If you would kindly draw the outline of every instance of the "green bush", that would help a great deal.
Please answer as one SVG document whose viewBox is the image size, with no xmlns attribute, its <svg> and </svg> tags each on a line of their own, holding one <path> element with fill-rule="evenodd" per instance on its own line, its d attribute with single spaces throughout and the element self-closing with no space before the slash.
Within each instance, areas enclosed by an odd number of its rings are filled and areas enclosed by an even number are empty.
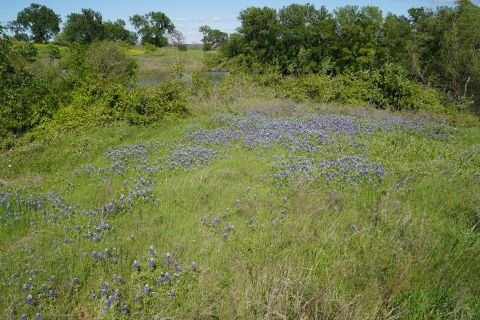
<svg viewBox="0 0 480 320">
<path fill-rule="evenodd" d="M 420 84 L 411 80 L 407 77 L 406 73 L 400 66 L 392 64 L 385 64 L 379 70 L 374 72 L 372 78 L 372 83 L 375 89 L 370 101 L 372 105 L 378 108 L 394 110 L 396 111 L 403 110 L 424 110 L 439 109 L 442 103 L 440 94 L 434 89 Z"/>
<path fill-rule="evenodd" d="M 208 76 L 204 73 L 198 71 L 194 71 L 192 74 L 191 81 L 191 86 L 190 91 L 192 95 L 197 97 L 204 98 L 210 98 L 213 92 L 213 86 L 211 81 Z"/>
<path fill-rule="evenodd" d="M 186 89 L 183 83 L 177 80 L 173 80 L 156 87 L 146 87 L 130 88 L 118 84 L 110 86 L 106 89 L 97 83 L 87 84 L 77 89 L 73 94 L 73 98 L 70 104 L 63 107 L 58 111 L 50 122 L 44 124 L 43 128 L 51 132 L 75 131 L 97 127 L 103 127 L 116 123 L 126 121 L 131 124 L 138 125 L 145 125 L 152 124 L 166 118 L 180 118 L 187 114 L 187 101 L 185 93 Z"/>
<path fill-rule="evenodd" d="M 257 87 L 253 78 L 245 74 L 241 73 L 235 74 L 231 73 L 226 75 L 217 90 L 217 95 L 221 102 L 225 104 L 230 104 L 244 97 L 255 95 Z"/>
<path fill-rule="evenodd" d="M 131 124 L 148 125 L 159 121 L 165 118 L 176 119 L 180 118 L 188 114 L 186 92 L 187 90 L 184 83 L 180 80 L 174 79 L 154 88 L 152 87 L 141 87 L 136 90 L 134 101 L 127 112 L 127 119 Z"/>
<path fill-rule="evenodd" d="M 144 46 L 144 51 L 147 53 L 152 53 L 156 51 L 157 49 L 158 48 L 154 45 L 149 43 L 146 43 Z"/>
<path fill-rule="evenodd" d="M 316 102 L 331 102 L 335 98 L 335 94 L 331 78 L 325 75 L 310 74 L 302 77 L 294 77 L 290 76 L 283 79 L 277 89 L 277 94 L 278 96 L 291 99 L 295 101 L 304 101 L 308 100 Z"/>
<path fill-rule="evenodd" d="M 32 121 L 31 117 L 32 109 L 32 105 L 41 98 L 36 80 L 29 69 L 31 63 L 35 61 L 36 57 L 36 49 L 30 43 L 15 42 L 11 41 L 0 29 L 0 139 L 5 139 L 5 146 L 8 147 L 11 143 L 12 137 L 20 135 L 32 127 Z"/>
<path fill-rule="evenodd" d="M 349 105 L 370 105 L 382 109 L 388 109 L 396 111 L 405 110 L 430 110 L 445 111 L 442 95 L 435 89 L 418 83 L 409 79 L 404 71 L 396 65 L 386 64 L 380 70 L 369 72 L 346 73 L 331 77 L 324 74 L 311 74 L 299 77 L 289 76 L 277 81 L 276 90 L 277 96 L 291 99 L 295 101 L 332 102 Z"/>
<path fill-rule="evenodd" d="M 340 103 L 351 105 L 365 105 L 369 104 L 370 97 L 375 90 L 367 74 L 363 73 L 356 74 L 352 73 L 347 73 L 336 76 L 332 79 L 335 95 L 334 101 Z"/>
</svg>

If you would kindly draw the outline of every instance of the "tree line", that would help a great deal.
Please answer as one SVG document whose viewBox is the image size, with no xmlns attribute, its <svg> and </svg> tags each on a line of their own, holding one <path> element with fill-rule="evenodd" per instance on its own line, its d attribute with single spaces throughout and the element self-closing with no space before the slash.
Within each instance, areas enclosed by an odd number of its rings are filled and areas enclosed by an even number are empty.
<svg viewBox="0 0 480 320">
<path fill-rule="evenodd" d="M 32 4 L 18 13 L 15 20 L 8 23 L 7 28 L 12 32 L 15 39 L 22 41 L 31 41 L 35 43 L 46 43 L 54 39 L 59 44 L 89 44 L 95 41 L 123 41 L 132 45 L 136 44 L 139 39 L 142 44 L 148 44 L 160 47 L 167 45 L 169 37 L 178 41 L 183 41 L 183 37 L 170 19 L 165 13 L 153 11 L 143 15 L 136 14 L 128 18 L 137 32 L 132 32 L 126 28 L 126 22 L 120 18 L 115 21 L 104 21 L 101 13 L 90 9 L 83 9 L 78 13 L 68 14 L 62 30 L 60 26 L 62 22 L 61 17 L 52 10 L 44 5 Z"/>
<path fill-rule="evenodd" d="M 315 73 L 326 73 L 332 76 L 348 73 L 370 73 L 381 68 L 387 64 L 393 64 L 399 69 L 405 71 L 410 79 L 435 88 L 447 94 L 456 101 L 469 101 L 476 112 L 480 111 L 480 7 L 469 0 L 458 0 L 454 7 L 442 6 L 435 9 L 421 8 L 412 8 L 408 10 L 408 15 L 384 14 L 378 7 L 372 6 L 361 7 L 349 5 L 338 8 L 330 12 L 323 6 L 318 8 L 311 4 L 293 4 L 277 10 L 269 7 L 250 7 L 240 12 L 239 18 L 242 25 L 229 38 L 221 50 L 232 66 L 257 72 L 273 68 L 284 75 L 301 75 Z"/>
</svg>

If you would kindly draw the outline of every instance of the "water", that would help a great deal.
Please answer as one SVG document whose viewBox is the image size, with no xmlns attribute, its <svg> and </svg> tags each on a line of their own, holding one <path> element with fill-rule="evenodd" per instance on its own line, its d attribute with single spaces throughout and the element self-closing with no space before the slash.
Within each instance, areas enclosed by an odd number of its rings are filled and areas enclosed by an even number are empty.
<svg viewBox="0 0 480 320">
<path fill-rule="evenodd" d="M 161 83 L 167 81 L 170 77 L 170 72 L 157 72 L 155 73 L 144 74 L 139 77 L 139 85 L 142 86 L 148 85 L 153 86 L 157 86 Z M 207 74 L 214 86 L 218 85 L 229 72 L 225 71 L 210 71 L 212 72 L 207 72 Z M 191 73 L 185 73 L 180 77 L 186 82 L 187 86 L 191 86 Z"/>
</svg>

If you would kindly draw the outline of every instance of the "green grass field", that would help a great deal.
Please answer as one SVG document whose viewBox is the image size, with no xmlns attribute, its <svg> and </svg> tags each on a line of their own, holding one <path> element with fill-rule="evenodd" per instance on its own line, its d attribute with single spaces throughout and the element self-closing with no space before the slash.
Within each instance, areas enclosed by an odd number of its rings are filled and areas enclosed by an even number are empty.
<svg viewBox="0 0 480 320">
<path fill-rule="evenodd" d="M 156 84 L 161 81 L 168 79 L 175 65 L 182 65 L 184 72 L 189 74 L 195 71 L 205 71 L 205 57 L 211 56 L 217 54 L 214 52 L 205 53 L 201 48 L 195 47 L 191 47 L 186 51 L 180 51 L 175 48 L 169 47 L 158 48 L 152 52 L 145 51 L 143 47 L 129 47 L 127 54 L 134 59 L 138 66 L 138 78 L 145 83 L 149 83 Z M 49 47 L 47 44 L 35 44 L 38 54 L 39 60 L 44 62 L 48 61 Z M 67 51 L 67 47 L 57 46 L 64 55 Z"/>
<path fill-rule="evenodd" d="M 58 137 L 54 140 L 26 143 L 0 157 L 0 318 L 59 319 L 467 319 L 480 318 L 480 129 L 476 127 L 454 127 L 413 114 L 397 114 L 361 108 L 337 108 L 329 106 L 293 106 L 286 102 L 256 100 L 256 105 L 230 108 L 230 112 L 194 109 L 190 118 L 146 128 L 121 125 Z M 140 65 L 150 63 L 148 58 L 138 54 Z M 155 53 L 168 61 L 169 53 Z M 191 56 L 201 53 L 186 51 Z"/>
</svg>

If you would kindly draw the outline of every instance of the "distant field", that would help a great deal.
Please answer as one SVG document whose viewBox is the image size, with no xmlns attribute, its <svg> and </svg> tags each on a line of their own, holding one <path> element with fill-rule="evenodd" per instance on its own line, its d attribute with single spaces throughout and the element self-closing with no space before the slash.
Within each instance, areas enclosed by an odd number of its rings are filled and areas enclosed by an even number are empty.
<svg viewBox="0 0 480 320">
<path fill-rule="evenodd" d="M 176 64 L 182 64 L 186 73 L 190 73 L 196 70 L 205 70 L 205 55 L 215 55 L 215 52 L 211 52 L 205 53 L 202 49 L 197 46 L 189 46 L 188 51 L 180 51 L 174 48 L 159 48 L 153 52 L 147 52 L 141 47 L 133 47 L 128 50 L 128 54 L 134 58 L 138 65 L 138 73 L 139 79 L 148 82 L 153 83 L 167 79 L 169 76 L 171 68 Z M 36 49 L 37 48 L 40 59 L 48 59 L 48 45 L 44 44 L 35 44 Z M 66 47 L 58 46 L 63 54 L 67 49 Z"/>
<path fill-rule="evenodd" d="M 0 157 L 0 293 L 0 319 L 33 319 L 37 313 L 44 319 L 59 319 L 68 315 L 75 319 L 207 319 L 448 319 L 476 319 L 480 314 L 480 254 L 480 171 L 480 128 L 457 128 L 413 114 L 395 114 L 360 108 L 294 106 L 284 101 L 258 102 L 247 111 L 231 105 L 231 112 L 195 111 L 191 118 L 147 128 L 119 125 L 80 134 L 68 134 L 48 143 L 33 142 Z"/>
</svg>

